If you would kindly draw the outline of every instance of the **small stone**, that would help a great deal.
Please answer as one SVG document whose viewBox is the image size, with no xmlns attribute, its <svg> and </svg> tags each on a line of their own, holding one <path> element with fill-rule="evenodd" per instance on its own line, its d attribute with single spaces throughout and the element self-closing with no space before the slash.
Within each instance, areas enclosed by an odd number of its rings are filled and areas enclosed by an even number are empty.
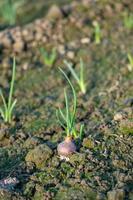
<svg viewBox="0 0 133 200">
<path fill-rule="evenodd" d="M 47 42 L 47 37 L 45 36 L 42 37 L 42 42 L 45 43 Z"/>
<path fill-rule="evenodd" d="M 35 36 L 35 40 L 40 41 L 42 38 L 42 33 L 41 32 L 37 32 Z"/>
<path fill-rule="evenodd" d="M 22 32 L 22 36 L 26 37 L 26 35 L 27 37 L 29 33 L 27 29 L 23 29 Z"/>
<path fill-rule="evenodd" d="M 129 64 L 127 66 L 129 72 L 132 72 L 133 70 L 133 66 Z"/>
<path fill-rule="evenodd" d="M 71 159 L 69 157 L 63 156 L 61 154 L 60 159 L 61 160 L 63 160 L 67 162 Z"/>
<path fill-rule="evenodd" d="M 58 45 L 58 52 L 62 55 L 66 54 L 65 53 L 65 49 L 64 45 Z"/>
<path fill-rule="evenodd" d="M 25 40 L 28 44 L 29 43 L 34 40 L 34 36 L 32 32 L 29 32 L 28 35 L 24 36 L 24 42 Z"/>
<path fill-rule="evenodd" d="M 68 51 L 67 53 L 67 57 L 70 59 L 74 59 L 74 57 L 75 55 L 73 51 Z"/>
<path fill-rule="evenodd" d="M 82 38 L 81 41 L 82 44 L 86 44 L 90 43 L 90 38 Z"/>
<path fill-rule="evenodd" d="M 27 70 L 28 68 L 28 63 L 24 63 L 22 66 L 23 71 L 24 70 Z"/>
<path fill-rule="evenodd" d="M 119 121 L 123 119 L 123 117 L 122 113 L 119 112 L 114 115 L 114 119 L 115 121 Z"/>
<path fill-rule="evenodd" d="M 57 5 L 53 5 L 49 10 L 47 15 L 46 18 L 51 20 L 52 19 L 58 19 L 63 17 L 61 16 L 63 16 L 61 11 L 59 7 Z"/>
<path fill-rule="evenodd" d="M 107 194 L 108 200 L 124 200 L 125 196 L 125 193 L 123 189 L 116 189 L 118 190 L 109 191 Z"/>
<path fill-rule="evenodd" d="M 11 41 L 8 37 L 4 37 L 3 39 L 2 37 L 2 43 L 4 47 L 9 48 L 11 47 Z"/>
<path fill-rule="evenodd" d="M 19 40 L 21 41 L 16 41 L 13 45 L 13 47 L 14 51 L 20 53 L 22 50 L 23 52 L 24 46 L 24 45 L 23 41 Z"/>
</svg>

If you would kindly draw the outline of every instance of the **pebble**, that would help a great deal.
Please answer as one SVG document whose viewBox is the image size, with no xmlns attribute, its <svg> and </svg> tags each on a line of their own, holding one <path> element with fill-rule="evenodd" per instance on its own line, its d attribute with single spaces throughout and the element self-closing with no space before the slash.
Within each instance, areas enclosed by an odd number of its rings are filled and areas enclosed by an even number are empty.
<svg viewBox="0 0 133 200">
<path fill-rule="evenodd" d="M 28 68 L 28 63 L 24 63 L 22 66 L 23 71 L 24 70 L 27 70 Z"/>
<path fill-rule="evenodd" d="M 23 51 L 24 47 L 24 44 L 22 40 L 21 40 L 19 41 L 18 41 L 13 44 L 13 48 L 14 52 L 15 52 L 19 53 Z"/>
<path fill-rule="evenodd" d="M 90 42 L 90 38 L 82 38 L 81 41 L 82 44 L 89 44 Z"/>
<path fill-rule="evenodd" d="M 74 59 L 74 57 L 75 55 L 73 51 L 68 51 L 67 53 L 67 57 L 70 59 Z"/>
<path fill-rule="evenodd" d="M 59 45 L 58 48 L 58 52 L 62 55 L 66 54 L 65 53 L 65 49 L 64 45 Z"/>
<path fill-rule="evenodd" d="M 123 119 L 123 114 L 120 112 L 119 112 L 114 115 L 114 119 L 115 121 L 119 121 Z"/>
<path fill-rule="evenodd" d="M 60 9 L 57 5 L 52 5 L 54 6 L 50 6 L 52 7 L 50 8 L 46 17 L 46 18 L 51 20 L 52 19 L 58 19 L 63 17 L 63 15 Z"/>
<path fill-rule="evenodd" d="M 9 48 L 11 45 L 11 40 L 7 37 L 3 37 L 2 39 L 2 43 L 5 48 Z"/>
<path fill-rule="evenodd" d="M 125 196 L 125 193 L 123 189 L 118 189 L 110 191 L 107 193 L 108 200 L 124 200 Z"/>
</svg>

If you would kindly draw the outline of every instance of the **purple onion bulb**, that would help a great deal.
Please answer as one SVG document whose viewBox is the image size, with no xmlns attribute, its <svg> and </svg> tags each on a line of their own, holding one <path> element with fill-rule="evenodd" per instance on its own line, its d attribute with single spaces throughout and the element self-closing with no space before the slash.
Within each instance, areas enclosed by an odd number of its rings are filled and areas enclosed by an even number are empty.
<svg viewBox="0 0 133 200">
<path fill-rule="evenodd" d="M 58 145 L 57 150 L 59 155 L 62 156 L 67 156 L 75 152 L 76 150 L 76 146 L 73 141 L 71 137 L 67 137 L 65 140 L 65 141 L 62 142 Z"/>
</svg>

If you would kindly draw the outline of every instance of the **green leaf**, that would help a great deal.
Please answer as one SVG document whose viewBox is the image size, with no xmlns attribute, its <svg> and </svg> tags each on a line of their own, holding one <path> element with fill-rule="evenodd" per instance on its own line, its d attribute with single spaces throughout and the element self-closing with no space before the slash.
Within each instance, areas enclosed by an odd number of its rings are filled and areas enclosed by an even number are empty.
<svg viewBox="0 0 133 200">
<path fill-rule="evenodd" d="M 2 108 L 0 108 L 0 112 L 3 119 L 4 119 L 4 112 Z"/>
<path fill-rule="evenodd" d="M 58 109 L 60 114 L 63 120 L 66 122 L 66 120 L 65 115 L 64 115 L 62 110 L 59 108 Z"/>
<path fill-rule="evenodd" d="M 10 88 L 9 96 L 8 103 L 8 109 L 10 109 L 12 100 L 13 91 L 14 87 L 15 75 L 16 66 L 15 57 L 13 59 L 13 64 L 12 77 Z"/>
<path fill-rule="evenodd" d="M 59 110 L 56 110 L 56 116 L 60 125 L 65 129 L 66 129 L 65 125 L 62 123 L 59 117 Z"/>
<path fill-rule="evenodd" d="M 69 106 L 68 99 L 65 89 L 64 90 L 65 101 L 66 109 L 66 116 L 67 128 L 68 132 L 67 135 L 69 136 L 70 133 L 69 132 L 71 128 L 70 125 L 71 127 L 70 123 L 70 119 L 69 110 Z"/>
<path fill-rule="evenodd" d="M 65 59 L 64 62 L 71 72 L 73 76 L 78 83 L 79 84 L 80 84 L 80 80 L 76 73 L 72 67 L 71 63 L 68 63 Z"/>
<path fill-rule="evenodd" d="M 4 106 L 5 112 L 6 112 L 8 108 L 7 107 L 6 101 L 1 90 L 0 91 L 0 95 L 2 99 Z"/>
<path fill-rule="evenodd" d="M 80 127 L 80 138 L 82 141 L 83 137 L 83 133 L 84 125 L 83 123 Z"/>
<path fill-rule="evenodd" d="M 17 100 L 15 99 L 12 104 L 9 110 L 9 114 L 10 112 L 11 114 L 17 102 Z"/>
</svg>

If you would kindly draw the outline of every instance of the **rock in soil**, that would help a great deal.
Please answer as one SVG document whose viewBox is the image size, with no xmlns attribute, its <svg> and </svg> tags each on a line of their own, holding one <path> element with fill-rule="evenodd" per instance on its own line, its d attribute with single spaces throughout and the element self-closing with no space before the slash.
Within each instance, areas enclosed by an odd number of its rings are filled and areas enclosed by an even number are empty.
<svg viewBox="0 0 133 200">
<path fill-rule="evenodd" d="M 44 167 L 44 166 L 49 158 L 50 158 L 52 154 L 52 150 L 45 144 L 42 144 L 36 147 L 32 150 L 31 150 L 27 153 L 26 158 L 25 157 L 26 162 L 32 162 L 36 164 L 37 168 L 41 168 Z"/>
</svg>

